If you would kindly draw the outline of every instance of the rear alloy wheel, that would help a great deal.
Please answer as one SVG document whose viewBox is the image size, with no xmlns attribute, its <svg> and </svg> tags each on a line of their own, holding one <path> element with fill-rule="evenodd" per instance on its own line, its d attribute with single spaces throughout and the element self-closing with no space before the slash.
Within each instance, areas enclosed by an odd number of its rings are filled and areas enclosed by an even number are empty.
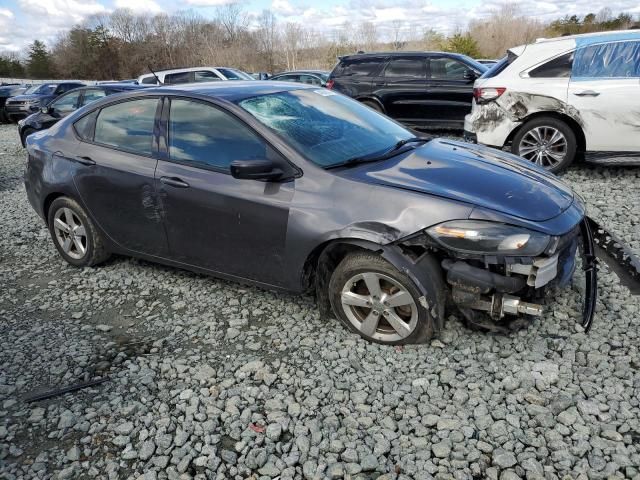
<svg viewBox="0 0 640 480">
<path fill-rule="evenodd" d="M 81 267 L 95 265 L 104 261 L 110 256 L 106 250 L 101 236 L 89 218 L 79 204 L 70 198 L 60 197 L 53 201 L 48 211 L 48 221 L 50 233 L 56 248 L 62 257 L 70 264 Z"/>
<path fill-rule="evenodd" d="M 541 117 L 526 123 L 515 136 L 512 143 L 512 152 L 517 155 L 545 169 L 555 173 L 562 171 L 572 163 L 576 154 L 576 138 L 574 133 L 568 125 L 560 120 L 549 117 Z"/>
<path fill-rule="evenodd" d="M 348 255 L 338 266 L 332 276 L 329 286 L 329 295 L 333 310 L 341 321 L 350 329 L 368 340 L 385 344 L 424 343 L 434 335 L 434 321 L 429 312 L 419 303 L 420 293 L 410 278 L 377 255 L 365 253 Z"/>
</svg>

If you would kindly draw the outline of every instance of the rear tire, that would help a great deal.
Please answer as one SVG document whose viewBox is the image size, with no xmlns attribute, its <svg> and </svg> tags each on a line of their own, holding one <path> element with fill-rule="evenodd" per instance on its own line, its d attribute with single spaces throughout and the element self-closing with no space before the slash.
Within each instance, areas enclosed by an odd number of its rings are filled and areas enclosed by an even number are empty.
<svg viewBox="0 0 640 480">
<path fill-rule="evenodd" d="M 571 128 L 563 121 L 553 117 L 538 117 L 525 123 L 515 135 L 512 142 L 511 152 L 551 172 L 556 173 L 560 172 L 567 168 L 576 158 L 577 142 L 575 134 Z"/>
<path fill-rule="evenodd" d="M 105 247 L 103 238 L 83 209 L 75 200 L 67 197 L 59 197 L 52 202 L 48 212 L 48 223 L 50 234 L 56 248 L 64 260 L 70 264 L 79 267 L 88 267 L 96 265 L 105 261 L 109 258 L 110 254 Z"/>
<path fill-rule="evenodd" d="M 333 311 L 345 326 L 368 341 L 391 345 L 422 343 L 429 341 L 434 335 L 438 322 L 420 302 L 421 293 L 410 278 L 378 255 L 364 252 L 350 254 L 345 257 L 336 268 L 331 277 L 328 289 L 328 294 Z M 428 305 L 437 306 L 440 293 L 435 287 L 425 295 Z M 430 277 L 440 279 L 441 271 L 427 272 Z M 441 285 L 437 281 L 433 285 Z"/>
</svg>

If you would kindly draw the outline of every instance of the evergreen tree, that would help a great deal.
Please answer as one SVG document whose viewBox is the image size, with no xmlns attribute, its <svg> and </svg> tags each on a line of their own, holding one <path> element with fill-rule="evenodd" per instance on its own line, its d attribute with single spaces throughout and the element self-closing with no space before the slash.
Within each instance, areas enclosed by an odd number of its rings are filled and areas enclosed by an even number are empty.
<svg viewBox="0 0 640 480">
<path fill-rule="evenodd" d="M 44 43 L 40 40 L 36 40 L 29 46 L 29 51 L 27 65 L 27 71 L 30 76 L 35 79 L 44 79 L 53 77 L 52 64 L 49 52 L 48 52 Z"/>
</svg>

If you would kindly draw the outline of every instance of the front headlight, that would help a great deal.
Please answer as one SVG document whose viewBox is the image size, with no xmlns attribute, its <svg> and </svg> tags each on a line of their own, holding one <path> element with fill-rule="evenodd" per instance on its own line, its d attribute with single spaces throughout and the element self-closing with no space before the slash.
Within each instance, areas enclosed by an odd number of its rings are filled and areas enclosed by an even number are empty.
<svg viewBox="0 0 640 480">
<path fill-rule="evenodd" d="M 475 254 L 509 255 L 522 256 L 536 256 L 544 252 L 550 242 L 550 236 L 523 228 L 487 221 L 463 220 L 456 220 L 442 223 L 427 229 L 428 234 L 444 247 L 461 252 Z"/>
</svg>

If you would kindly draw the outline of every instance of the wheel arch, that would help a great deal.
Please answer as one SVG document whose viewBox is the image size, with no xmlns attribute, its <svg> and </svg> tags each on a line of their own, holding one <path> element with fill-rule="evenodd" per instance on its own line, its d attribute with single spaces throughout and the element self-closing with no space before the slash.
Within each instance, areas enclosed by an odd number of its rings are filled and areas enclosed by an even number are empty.
<svg viewBox="0 0 640 480">
<path fill-rule="evenodd" d="M 52 192 L 47 195 L 44 200 L 42 210 L 44 219 L 48 224 L 48 218 L 49 210 L 52 204 L 57 198 L 63 197 L 74 198 L 64 193 L 56 191 L 57 192 Z"/>
<path fill-rule="evenodd" d="M 539 111 L 541 112 L 536 112 L 529 115 L 520 120 L 521 123 L 511 131 L 504 143 L 505 146 L 511 143 L 513 139 L 522 128 L 530 121 L 538 118 L 549 117 L 562 121 L 568 125 L 575 134 L 577 143 L 577 152 L 584 152 L 586 149 L 586 138 L 583 130 L 580 124 L 572 117 L 563 113 L 555 111 Z"/>
<path fill-rule="evenodd" d="M 331 275 L 337 266 L 348 254 L 359 251 L 364 251 L 377 253 L 400 271 L 410 277 L 422 295 L 421 302 L 424 307 L 431 311 L 436 320 L 435 324 L 437 332 L 442 329 L 444 321 L 445 284 L 441 266 L 433 256 L 426 253 L 417 258 L 407 252 L 399 243 L 379 244 L 372 241 L 355 238 L 340 238 L 327 241 L 317 246 L 308 256 L 304 268 L 304 277 L 303 281 L 307 290 L 314 289 L 321 316 L 325 318 L 329 317 L 331 313 L 331 307 L 328 294 L 328 286 Z M 437 286 L 436 299 L 437 305 L 429 305 L 426 301 L 425 296 L 429 283 Z M 420 266 L 428 265 L 435 274 L 435 278 L 428 277 Z"/>
<path fill-rule="evenodd" d="M 366 95 L 364 96 L 359 96 L 355 98 L 357 100 L 362 103 L 365 102 L 372 102 L 378 105 L 382 112 L 386 114 L 386 109 L 383 104 L 377 97 L 373 96 Z"/>
</svg>

